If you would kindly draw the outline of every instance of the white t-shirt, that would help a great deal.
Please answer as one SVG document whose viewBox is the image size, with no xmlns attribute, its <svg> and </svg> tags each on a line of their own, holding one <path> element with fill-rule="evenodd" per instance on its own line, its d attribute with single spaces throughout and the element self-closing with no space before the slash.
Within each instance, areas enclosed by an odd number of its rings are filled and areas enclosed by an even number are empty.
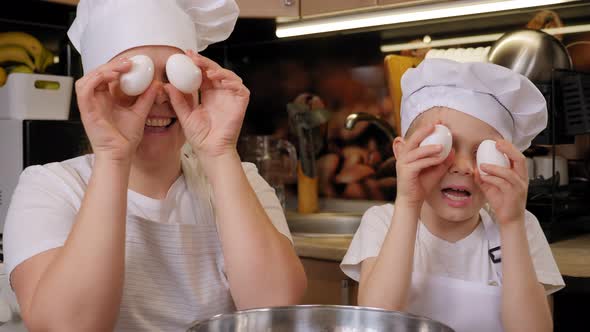
<svg viewBox="0 0 590 332">
<path fill-rule="evenodd" d="M 482 221 L 470 235 L 454 243 L 448 242 L 433 235 L 423 224 L 419 221 L 414 251 L 413 270 L 421 273 L 442 276 L 469 281 L 486 283 L 494 278 L 491 260 L 488 253 L 489 247 Z M 363 215 L 361 223 L 341 264 L 342 271 L 357 282 L 360 278 L 361 263 L 368 258 L 377 257 L 387 234 L 392 219 L 394 207 L 391 203 L 380 206 L 372 207 Z M 550 294 L 564 287 L 565 284 L 554 259 L 550 248 L 538 221 L 534 215 L 526 210 L 525 217 L 525 224 L 531 255 L 538 280 L 545 286 L 546 293 Z M 489 218 L 488 213 L 479 213 L 482 217 Z"/>
<path fill-rule="evenodd" d="M 126 259 L 123 297 L 116 331 L 184 331 L 196 320 L 207 319 L 214 315 L 235 310 L 225 272 L 221 245 L 216 226 L 207 198 L 194 197 L 187 187 L 184 176 L 180 176 L 170 188 L 164 200 L 156 200 L 129 190 L 128 195 L 126 230 Z M 63 246 L 69 234 L 80 206 L 92 171 L 94 155 L 86 155 L 61 162 L 26 168 L 21 175 L 10 205 L 5 224 L 4 235 L 4 245 L 6 272 L 9 276 L 14 268 L 28 258 L 53 248 Z M 258 173 L 254 164 L 243 163 L 243 169 L 253 189 L 275 227 L 291 241 L 291 237 L 281 205 L 273 190 Z"/>
</svg>

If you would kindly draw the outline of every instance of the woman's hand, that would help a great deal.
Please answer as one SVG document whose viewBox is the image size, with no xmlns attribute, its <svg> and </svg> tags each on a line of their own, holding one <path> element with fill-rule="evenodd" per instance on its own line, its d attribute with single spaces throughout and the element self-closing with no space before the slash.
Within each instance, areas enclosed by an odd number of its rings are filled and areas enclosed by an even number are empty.
<svg viewBox="0 0 590 332">
<path fill-rule="evenodd" d="M 130 161 L 143 136 L 145 122 L 161 84 L 155 81 L 151 85 L 137 100 L 133 105 L 126 107 L 118 104 L 109 90 L 109 84 L 117 84 L 121 74 L 130 70 L 132 66 L 130 60 L 122 58 L 112 61 L 97 68 L 84 76 L 76 82 L 75 87 L 82 121 L 97 159 L 103 159 L 126 162 Z"/>
<path fill-rule="evenodd" d="M 427 145 L 420 147 L 419 144 L 435 129 L 434 124 L 430 124 L 419 128 L 411 135 L 407 141 L 400 137 L 396 138 L 394 142 L 394 152 L 396 156 L 397 185 L 396 204 L 398 201 L 408 205 L 412 208 L 420 208 L 427 194 L 433 188 L 424 188 L 420 180 L 420 174 L 428 168 L 429 178 L 441 178 L 449 168 L 454 158 L 454 150 L 445 158 L 438 155 L 442 150 L 442 145 Z M 433 182 L 433 186 L 438 181 Z"/>
<path fill-rule="evenodd" d="M 482 164 L 481 169 L 489 175 L 483 175 L 476 168 L 476 180 L 494 212 L 500 225 L 516 222 L 524 222 L 528 185 L 528 173 L 526 165 L 526 160 L 523 154 L 510 143 L 504 140 L 498 140 L 496 146 L 499 151 L 507 155 L 510 161 L 511 167 L 508 168 L 490 164 Z"/>
<path fill-rule="evenodd" d="M 249 99 L 249 90 L 242 84 L 242 80 L 233 72 L 223 68 L 215 62 L 191 51 L 186 53 L 203 72 L 203 81 L 200 88 L 201 104 L 191 109 L 190 103 L 186 100 L 184 95 L 171 84 L 166 84 L 164 87 L 169 96 L 173 107 L 183 128 L 187 140 L 200 158 L 215 158 L 228 153 L 235 153 L 237 141 Z"/>
</svg>

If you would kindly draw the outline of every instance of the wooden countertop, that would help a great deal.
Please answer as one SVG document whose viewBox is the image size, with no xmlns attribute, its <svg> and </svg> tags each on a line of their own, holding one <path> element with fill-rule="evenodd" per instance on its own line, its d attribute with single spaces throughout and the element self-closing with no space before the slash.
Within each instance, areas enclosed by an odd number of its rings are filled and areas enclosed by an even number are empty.
<svg viewBox="0 0 590 332">
<path fill-rule="evenodd" d="M 550 244 L 553 254 L 561 273 L 566 276 L 590 278 L 590 234 L 584 234 L 571 239 L 560 241 Z M 293 234 L 293 238 L 296 250 L 300 257 L 305 257 L 340 262 L 344 256 L 352 239 L 352 236 L 309 236 Z"/>
<path fill-rule="evenodd" d="M 550 244 L 553 254 L 562 275 L 574 277 L 581 277 L 590 278 L 590 234 L 584 234 L 571 239 L 560 241 Z"/>
</svg>

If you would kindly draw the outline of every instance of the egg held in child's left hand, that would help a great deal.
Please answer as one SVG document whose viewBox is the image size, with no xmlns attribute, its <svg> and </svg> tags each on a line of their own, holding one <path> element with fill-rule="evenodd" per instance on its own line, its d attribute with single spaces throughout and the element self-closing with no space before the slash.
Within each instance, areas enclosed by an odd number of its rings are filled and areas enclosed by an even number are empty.
<svg viewBox="0 0 590 332">
<path fill-rule="evenodd" d="M 200 87 L 202 80 L 202 75 L 201 71 L 194 63 L 191 58 L 183 54 L 175 54 L 170 56 L 166 64 L 166 72 L 169 82 L 180 91 L 186 94 L 191 94 L 196 91 Z"/>
<path fill-rule="evenodd" d="M 485 140 L 480 143 L 478 148 L 476 156 L 477 164 L 480 174 L 487 175 L 481 168 L 481 164 L 489 164 L 510 168 L 510 162 L 506 155 L 498 150 L 496 147 L 496 142 L 492 140 Z"/>
<path fill-rule="evenodd" d="M 420 147 L 427 145 L 435 145 L 439 144 L 443 147 L 441 152 L 440 152 L 439 156 L 446 158 L 449 154 L 452 148 L 452 135 L 450 131 L 447 127 L 443 125 L 437 124 L 433 132 L 428 136 L 420 143 Z"/>
<path fill-rule="evenodd" d="M 120 88 L 127 96 L 137 96 L 143 93 L 150 85 L 154 76 L 154 64 L 150 57 L 143 55 L 135 55 L 128 60 L 132 62 L 132 68 L 127 72 L 121 75 L 120 80 Z"/>
</svg>

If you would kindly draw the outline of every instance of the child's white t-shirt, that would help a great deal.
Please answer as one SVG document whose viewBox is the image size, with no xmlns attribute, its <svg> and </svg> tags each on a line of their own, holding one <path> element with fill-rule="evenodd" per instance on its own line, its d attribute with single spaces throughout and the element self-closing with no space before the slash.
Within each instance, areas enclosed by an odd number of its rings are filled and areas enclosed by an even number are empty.
<svg viewBox="0 0 590 332">
<path fill-rule="evenodd" d="M 415 244 L 413 270 L 422 273 L 443 276 L 468 281 L 488 283 L 494 277 L 488 252 L 489 248 L 482 221 L 470 235 L 454 243 L 450 243 L 435 236 L 419 221 Z M 361 264 L 366 258 L 377 257 L 387 234 L 393 215 L 394 205 L 390 204 L 372 207 L 363 215 L 361 223 L 341 264 L 342 271 L 353 279 L 359 281 Z M 525 217 L 525 224 L 531 255 L 538 280 L 544 285 L 548 295 L 564 287 L 565 283 L 559 271 L 547 241 L 536 217 L 526 210 Z M 482 218 L 490 216 L 486 213 L 481 213 Z"/>
<path fill-rule="evenodd" d="M 205 208 L 209 198 L 193 197 L 182 175 L 173 183 L 164 200 L 153 199 L 129 190 L 126 221 L 126 251 L 125 282 L 120 313 L 116 331 L 185 331 L 192 322 L 209 318 L 214 315 L 235 310 L 226 275 L 221 244 L 210 208 Z M 75 221 L 92 171 L 94 155 L 86 155 L 61 162 L 26 168 L 21 175 L 10 205 L 4 230 L 4 247 L 6 272 L 9 276 L 15 267 L 30 257 L 54 248 L 63 246 Z M 292 242 L 291 236 L 281 205 L 272 188 L 258 173 L 254 164 L 242 163 L 243 168 L 249 182 L 274 226 Z"/>
</svg>

